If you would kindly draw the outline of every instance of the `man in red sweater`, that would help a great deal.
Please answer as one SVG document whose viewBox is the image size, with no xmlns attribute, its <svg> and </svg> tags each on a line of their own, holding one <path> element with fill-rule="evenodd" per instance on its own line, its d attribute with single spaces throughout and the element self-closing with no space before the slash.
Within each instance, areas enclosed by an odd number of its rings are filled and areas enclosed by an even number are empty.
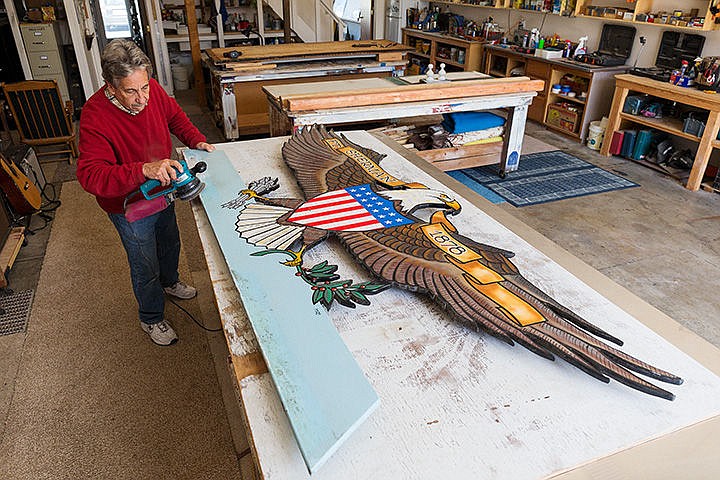
<svg viewBox="0 0 720 480">
<path fill-rule="evenodd" d="M 194 298 L 197 290 L 180 281 L 178 275 L 180 240 L 173 204 L 158 207 L 155 212 L 141 218 L 126 217 L 124 204 L 127 196 L 136 191 L 147 179 L 155 179 L 167 186 L 176 176 L 176 169 L 182 168 L 178 161 L 170 159 L 172 151 L 171 132 L 188 147 L 210 151 L 214 150 L 177 104 L 151 76 L 152 67 L 148 57 L 130 40 L 117 39 L 109 43 L 102 53 L 102 74 L 106 84 L 85 103 L 80 120 L 77 177 L 83 188 L 95 196 L 100 207 L 105 210 L 118 232 L 127 254 L 133 288 L 138 303 L 140 326 L 157 345 L 169 345 L 177 342 L 177 336 L 164 317 L 164 293 L 183 299 Z"/>
</svg>

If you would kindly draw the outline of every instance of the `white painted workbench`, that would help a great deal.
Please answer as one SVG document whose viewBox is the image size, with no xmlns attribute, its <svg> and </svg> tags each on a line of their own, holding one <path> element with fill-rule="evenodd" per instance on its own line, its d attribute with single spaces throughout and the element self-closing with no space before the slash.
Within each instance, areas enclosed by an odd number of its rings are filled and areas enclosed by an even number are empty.
<svg viewBox="0 0 720 480">
<path fill-rule="evenodd" d="M 538 479 L 561 473 L 560 479 L 715 478 L 720 467 L 716 438 L 720 431 L 720 379 L 708 369 L 720 372 L 720 352 L 716 349 L 520 223 L 414 157 L 408 159 L 366 132 L 351 132 L 353 141 L 390 155 L 381 165 L 396 176 L 453 192 L 463 205 L 463 213 L 452 219 L 463 235 L 516 252 L 515 262 L 528 279 L 594 323 L 627 341 L 623 350 L 685 378 L 684 385 L 667 387 L 678 397 L 672 402 L 648 396 L 613 382 L 604 385 L 563 362 L 549 362 L 518 346 L 513 347 L 448 320 L 432 303 L 410 293 L 393 290 L 371 297 L 372 305 L 351 310 L 333 307 L 329 315 L 381 399 L 381 405 L 313 477 L 319 479 Z M 263 478 L 284 480 L 309 477 L 269 375 L 258 368 L 256 342 L 201 205 L 193 206 L 235 369 L 253 452 Z M 265 175 L 279 176 L 281 187 L 273 196 L 300 196 L 297 185 L 280 160 L 281 137 L 220 145 L 246 182 Z M 318 246 L 305 256 L 309 265 L 324 258 L 340 266 L 340 274 L 347 278 L 366 278 L 336 241 Z"/>
</svg>

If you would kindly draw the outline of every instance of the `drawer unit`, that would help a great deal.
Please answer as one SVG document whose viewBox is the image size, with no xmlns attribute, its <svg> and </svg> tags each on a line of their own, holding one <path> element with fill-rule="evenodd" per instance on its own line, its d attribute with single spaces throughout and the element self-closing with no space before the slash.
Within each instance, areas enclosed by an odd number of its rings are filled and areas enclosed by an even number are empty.
<svg viewBox="0 0 720 480">
<path fill-rule="evenodd" d="M 59 50 L 59 43 L 57 39 L 56 29 L 53 24 L 21 24 L 21 32 L 26 49 L 28 53 L 33 52 L 55 50 Z"/>
<path fill-rule="evenodd" d="M 63 100 L 69 100 L 69 95 L 60 42 L 55 24 L 49 23 L 36 24 L 28 23 L 21 23 L 20 27 L 33 79 L 40 80 L 55 80 L 58 84 Z"/>
<path fill-rule="evenodd" d="M 37 75 L 54 74 L 63 74 L 64 71 L 58 51 L 45 51 L 41 52 L 27 52 L 29 63 L 35 79 Z"/>
</svg>

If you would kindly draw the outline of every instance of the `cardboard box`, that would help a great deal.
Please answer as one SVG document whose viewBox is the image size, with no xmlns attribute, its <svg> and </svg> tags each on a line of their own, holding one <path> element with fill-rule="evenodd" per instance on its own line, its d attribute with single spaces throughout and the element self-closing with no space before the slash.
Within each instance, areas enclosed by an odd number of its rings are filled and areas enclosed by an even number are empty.
<svg viewBox="0 0 720 480">
<path fill-rule="evenodd" d="M 582 111 L 579 109 L 573 111 L 561 104 L 552 104 L 548 106 L 546 121 L 547 124 L 574 133 L 578 131 L 579 121 Z"/>
</svg>

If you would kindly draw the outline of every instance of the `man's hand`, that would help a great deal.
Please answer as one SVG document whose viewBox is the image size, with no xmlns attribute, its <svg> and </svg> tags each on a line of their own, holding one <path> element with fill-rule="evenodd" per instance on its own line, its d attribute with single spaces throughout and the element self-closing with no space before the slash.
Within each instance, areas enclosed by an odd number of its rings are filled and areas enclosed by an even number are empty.
<svg viewBox="0 0 720 480">
<path fill-rule="evenodd" d="M 164 186 L 168 185 L 177 178 L 177 171 L 182 171 L 182 166 L 178 161 L 170 159 L 164 159 L 162 160 L 143 164 L 142 169 L 143 175 L 148 178 L 157 180 Z"/>
<path fill-rule="evenodd" d="M 195 148 L 199 150 L 204 150 L 208 152 L 210 152 L 214 151 L 216 147 L 214 145 L 204 142 L 199 142 L 196 146 Z"/>
</svg>

